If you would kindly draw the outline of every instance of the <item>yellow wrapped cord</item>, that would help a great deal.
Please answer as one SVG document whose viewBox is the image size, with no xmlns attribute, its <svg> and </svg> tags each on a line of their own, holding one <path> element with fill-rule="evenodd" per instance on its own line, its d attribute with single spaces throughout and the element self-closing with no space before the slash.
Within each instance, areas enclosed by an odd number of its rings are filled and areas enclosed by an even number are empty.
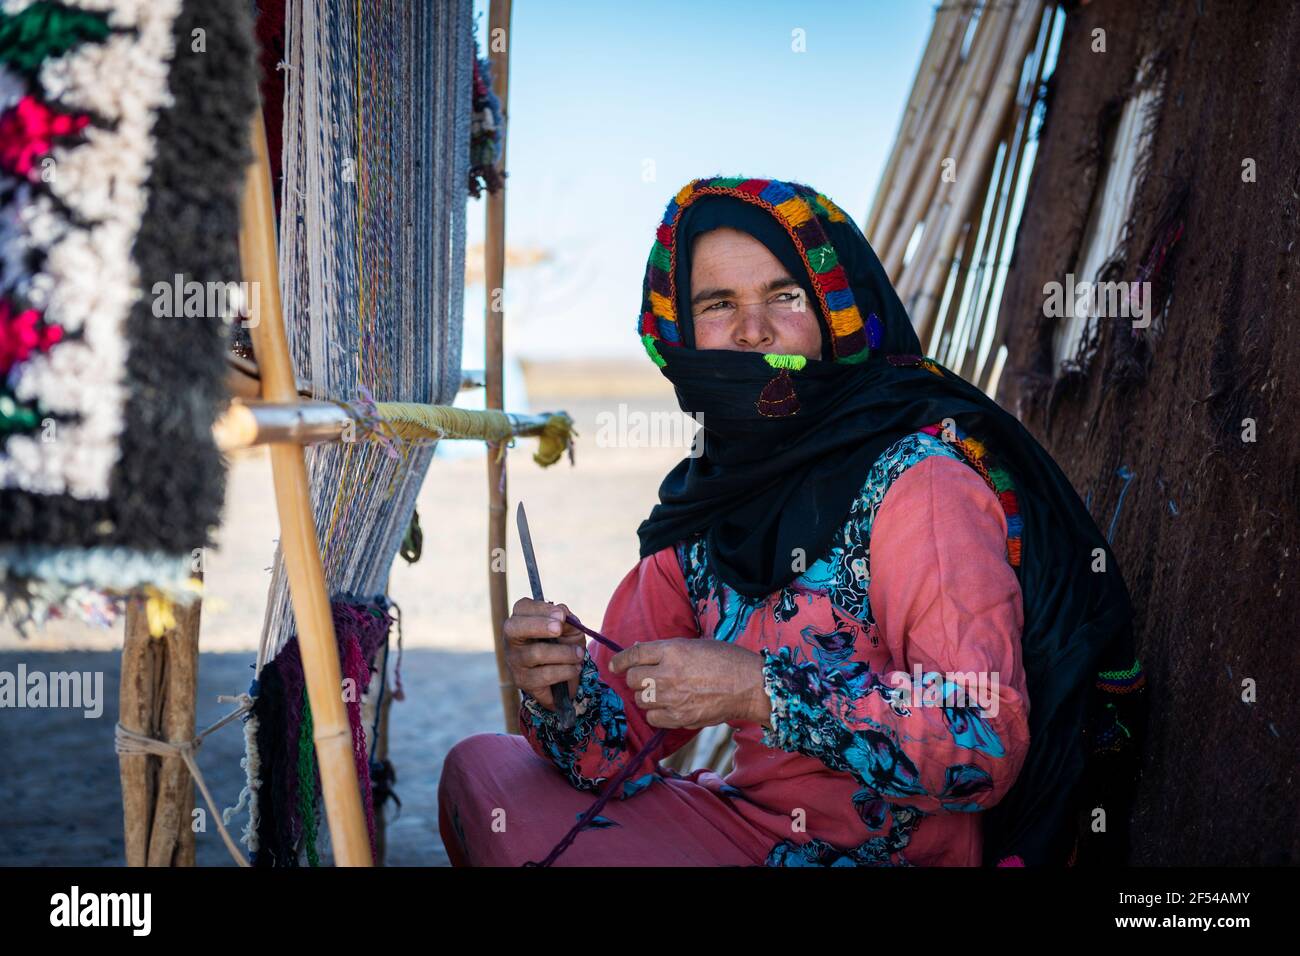
<svg viewBox="0 0 1300 956">
<path fill-rule="evenodd" d="M 558 461 L 569 448 L 575 435 L 572 418 L 562 411 L 544 416 L 518 416 L 496 410 L 473 410 L 444 406 L 397 402 L 378 402 L 375 408 L 389 431 L 396 437 L 407 440 L 427 438 L 478 439 L 493 442 L 501 442 L 516 436 L 538 436 L 539 445 L 533 459 L 541 466 L 548 466 Z"/>
</svg>

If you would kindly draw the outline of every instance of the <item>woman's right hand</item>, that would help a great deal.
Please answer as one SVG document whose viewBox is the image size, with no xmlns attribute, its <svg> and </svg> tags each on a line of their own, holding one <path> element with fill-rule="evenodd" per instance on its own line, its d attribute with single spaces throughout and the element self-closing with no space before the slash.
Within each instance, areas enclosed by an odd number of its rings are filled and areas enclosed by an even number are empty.
<svg viewBox="0 0 1300 956">
<path fill-rule="evenodd" d="M 575 696 L 586 651 L 586 636 L 566 621 L 568 606 L 522 597 L 514 606 L 511 615 L 504 621 L 505 654 L 507 665 L 516 686 L 532 696 L 547 710 L 556 710 L 550 686 L 561 681 L 568 682 L 571 699 Z"/>
</svg>

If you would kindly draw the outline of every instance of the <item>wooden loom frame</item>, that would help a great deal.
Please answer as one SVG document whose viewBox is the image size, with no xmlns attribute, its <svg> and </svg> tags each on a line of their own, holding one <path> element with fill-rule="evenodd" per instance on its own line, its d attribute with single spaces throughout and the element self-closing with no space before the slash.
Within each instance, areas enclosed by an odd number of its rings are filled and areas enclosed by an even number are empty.
<svg viewBox="0 0 1300 956">
<path fill-rule="evenodd" d="M 231 377 L 232 405 L 214 426 L 214 438 L 222 452 L 267 443 L 270 451 L 282 553 L 302 659 L 325 810 L 336 865 L 374 866 L 354 757 L 352 734 L 341 692 L 342 677 L 325 573 L 313 514 L 304 445 L 338 441 L 355 422 L 352 413 L 336 403 L 310 400 L 298 392 L 287 340 L 280 295 L 276 218 L 264 118 L 259 106 L 251 121 L 252 160 L 241 195 L 239 248 L 243 278 L 256 288 L 256 321 L 250 325 L 257 365 L 255 378 L 245 369 Z M 176 621 L 159 640 L 151 636 L 144 609 L 134 600 L 128 608 L 121 683 L 120 718 L 125 729 L 170 740 L 194 740 L 200 602 L 177 610 Z M 127 865 L 194 865 L 195 835 L 186 823 L 194 805 L 193 783 L 183 762 L 175 756 L 162 760 L 156 772 L 149 755 L 119 754 Z M 489 453 L 489 582 L 494 635 L 500 635 L 506 600 L 505 574 L 491 571 L 492 543 L 505 548 L 504 461 Z M 498 194 L 488 193 L 485 277 L 493 289 L 504 285 L 504 182 Z M 485 379 L 488 409 L 502 410 L 502 322 L 489 297 Z M 491 53 L 495 84 L 502 106 L 502 152 L 498 168 L 504 170 L 505 96 L 509 43 L 504 50 Z M 499 639 L 495 647 L 508 728 L 512 726 L 511 685 Z M 490 31 L 509 24 L 510 0 L 491 0 Z M 548 416 L 510 416 L 520 435 L 540 431 Z"/>
</svg>

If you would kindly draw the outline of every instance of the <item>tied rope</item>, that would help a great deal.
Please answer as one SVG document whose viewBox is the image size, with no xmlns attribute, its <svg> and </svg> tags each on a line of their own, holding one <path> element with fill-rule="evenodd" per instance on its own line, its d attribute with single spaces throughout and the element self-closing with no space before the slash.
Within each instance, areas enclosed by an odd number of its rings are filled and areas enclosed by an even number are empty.
<svg viewBox="0 0 1300 956">
<path fill-rule="evenodd" d="M 526 862 L 527 867 L 548 867 L 554 864 L 573 842 L 580 831 L 586 828 L 641 765 L 662 743 L 667 733 L 667 729 L 659 729 L 632 759 L 612 780 L 605 790 L 564 837 L 541 862 Z M 611 639 L 585 626 L 570 612 L 565 621 L 615 652 L 620 652 L 624 649 Z"/>
<path fill-rule="evenodd" d="M 205 738 L 210 734 L 240 717 L 253 706 L 253 699 L 246 692 L 233 699 L 239 702 L 239 707 L 190 739 L 179 742 L 164 741 L 130 730 L 118 721 L 115 727 L 115 750 L 120 755 L 152 755 L 164 758 L 179 757 L 184 763 L 199 788 L 227 848 L 239 866 L 248 867 L 249 863 L 239 851 L 222 821 L 222 814 L 218 812 L 213 799 L 195 759 L 195 754 Z"/>
</svg>

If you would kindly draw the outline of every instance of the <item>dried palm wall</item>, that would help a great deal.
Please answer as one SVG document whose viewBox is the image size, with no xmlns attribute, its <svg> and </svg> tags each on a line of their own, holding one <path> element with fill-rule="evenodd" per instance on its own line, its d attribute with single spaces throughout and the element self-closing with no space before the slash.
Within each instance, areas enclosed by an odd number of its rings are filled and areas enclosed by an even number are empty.
<svg viewBox="0 0 1300 956">
<path fill-rule="evenodd" d="M 1288 2 L 1096 0 L 1068 7 L 1065 25 L 1004 301 L 1009 353 L 996 398 L 1023 418 L 1069 474 L 1103 530 L 1110 529 L 1137 607 L 1141 657 L 1150 674 L 1151 722 L 1129 862 L 1136 864 L 1300 863 L 1300 621 L 1295 584 L 1300 576 L 1300 441 L 1300 74 L 1300 4 Z M 1063 281 L 1078 261 L 1117 122 L 1145 61 L 1163 86 L 1157 109 L 1147 115 L 1151 151 L 1138 170 L 1128 230 L 1102 278 L 1152 281 L 1155 316 L 1147 329 L 1135 329 L 1128 318 L 1101 319 L 1076 368 L 1064 374 L 1053 356 L 1053 331 L 1063 319 L 1046 316 L 1044 284 Z"/>
</svg>

